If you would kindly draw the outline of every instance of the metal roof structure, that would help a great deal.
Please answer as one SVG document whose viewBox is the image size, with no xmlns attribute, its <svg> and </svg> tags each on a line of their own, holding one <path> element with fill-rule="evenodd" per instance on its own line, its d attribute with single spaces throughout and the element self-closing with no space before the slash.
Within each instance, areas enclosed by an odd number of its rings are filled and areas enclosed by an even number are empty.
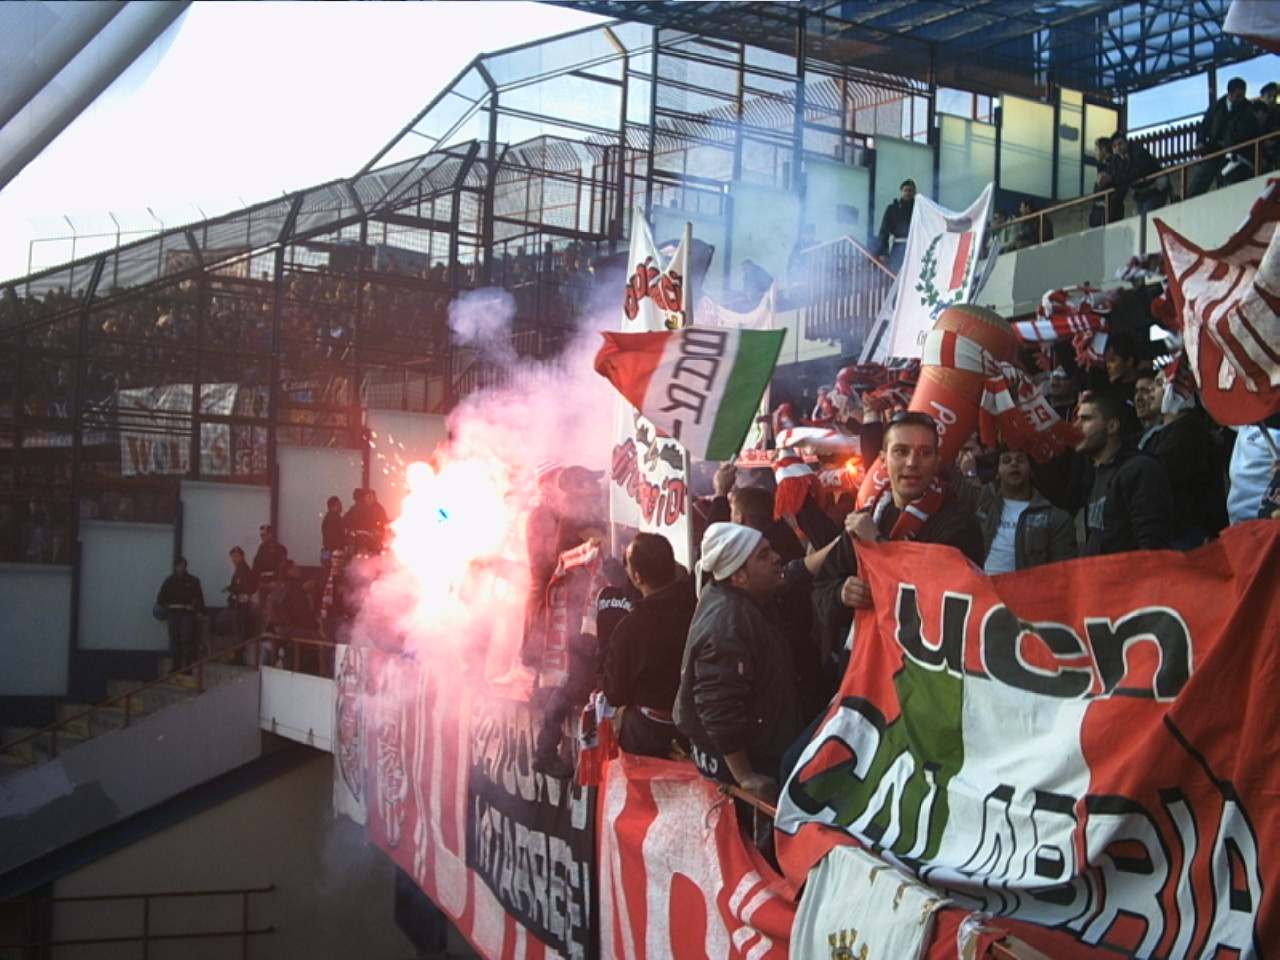
<svg viewBox="0 0 1280 960">
<path fill-rule="evenodd" d="M 1053 84 L 1112 98 L 1259 55 L 1257 47 L 1221 29 L 1230 0 L 798 0 L 792 3 L 707 0 L 674 3 L 657 0 L 551 0 L 604 15 L 759 46 L 791 54 L 797 52 L 802 37 L 805 57 L 887 72 L 979 92 L 1011 92 L 1029 94 Z"/>
</svg>

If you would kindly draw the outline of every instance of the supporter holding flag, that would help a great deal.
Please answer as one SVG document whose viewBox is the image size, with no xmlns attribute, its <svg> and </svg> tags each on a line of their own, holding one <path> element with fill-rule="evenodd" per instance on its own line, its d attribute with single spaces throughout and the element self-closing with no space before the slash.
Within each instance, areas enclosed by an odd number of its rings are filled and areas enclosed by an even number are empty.
<svg viewBox="0 0 1280 960">
<path fill-rule="evenodd" d="M 603 689 L 610 706 L 623 709 L 618 736 L 619 745 L 627 752 L 666 758 L 672 754 L 672 742 L 682 740 L 672 718 L 673 708 L 681 677 L 681 661 L 696 602 L 692 583 L 680 574 L 670 542 L 658 534 L 639 532 L 624 553 L 624 564 L 632 583 L 642 596 L 634 611 L 619 621 L 610 642 L 605 664 Z"/>
<path fill-rule="evenodd" d="M 674 709 L 675 724 L 690 741 L 692 759 L 706 777 L 738 787 L 770 803 L 776 798 L 782 756 L 801 729 L 789 650 L 780 631 L 767 615 L 767 602 L 783 581 L 778 557 L 760 532 L 734 523 L 713 523 L 704 534 L 696 573 L 700 594 L 683 654 L 680 683 Z"/>
<path fill-rule="evenodd" d="M 1074 522 L 1068 513 L 1054 506 L 1034 488 L 1032 481 L 1031 458 L 1024 452 L 1005 447 L 1000 450 L 995 481 L 982 487 L 976 498 L 976 517 L 982 531 L 986 555 L 983 567 L 987 574 L 1004 573 L 1076 557 L 1077 550 Z"/>
<path fill-rule="evenodd" d="M 1165 549 L 1171 546 L 1173 502 L 1167 475 L 1158 460 L 1127 442 L 1122 426 L 1127 408 L 1123 400 L 1110 393 L 1090 393 L 1080 403 L 1076 423 L 1083 435 L 1076 451 L 1092 459 L 1095 475 L 1085 514 L 1086 540 L 1082 554 L 1087 556 L 1143 549 Z"/>
<path fill-rule="evenodd" d="M 853 608 L 870 606 L 871 594 L 867 583 L 858 576 L 852 538 L 874 540 L 903 538 L 897 527 L 899 519 L 915 510 L 914 503 L 929 495 L 942 499 L 911 539 L 956 547 L 976 564 L 982 564 L 987 553 L 977 521 L 952 490 L 944 488 L 940 478 L 939 437 L 936 422 L 925 413 L 905 411 L 894 415 L 885 431 L 883 447 L 890 488 L 866 510 L 851 514 L 846 519 L 847 536 L 840 537 L 815 579 L 813 602 L 821 642 L 837 650 L 842 648 L 851 628 Z"/>
</svg>

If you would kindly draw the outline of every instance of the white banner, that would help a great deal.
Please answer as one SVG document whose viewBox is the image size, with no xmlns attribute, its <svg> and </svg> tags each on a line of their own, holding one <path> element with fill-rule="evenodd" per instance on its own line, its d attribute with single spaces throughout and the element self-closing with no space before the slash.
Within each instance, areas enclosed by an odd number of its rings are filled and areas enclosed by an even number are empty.
<svg viewBox="0 0 1280 960">
<path fill-rule="evenodd" d="M 916 196 L 904 261 L 898 277 L 898 290 L 888 354 L 893 357 L 916 358 L 921 356 L 925 336 L 933 327 L 939 314 L 949 306 L 968 302 L 973 292 L 993 196 L 993 185 L 989 184 L 967 210 L 958 213 L 942 207 L 925 197 Z"/>
<path fill-rule="evenodd" d="M 367 821 L 367 807 L 365 773 L 362 761 L 367 731 L 364 716 L 366 669 L 366 658 L 364 649 L 339 644 L 335 649 L 335 729 L 332 736 L 334 781 L 333 808 L 335 815 L 342 815 L 363 826 Z"/>
<path fill-rule="evenodd" d="M 190 469 L 190 435 L 192 427 L 192 384 L 172 384 L 146 388 L 119 389 L 115 395 L 115 415 L 119 433 L 122 475 L 126 476 L 149 475 L 187 475 Z M 225 424 L 202 424 L 200 438 L 201 476 L 229 476 L 231 472 L 231 448 L 230 427 Z M 210 383 L 201 385 L 201 413 L 229 417 L 234 411 L 238 387 L 237 383 Z"/>
<path fill-rule="evenodd" d="M 609 478 L 610 524 L 664 535 L 671 542 L 677 562 L 692 570 L 692 531 L 688 484 L 689 458 L 683 446 L 674 440 L 658 437 L 654 426 L 620 396 L 615 404 L 614 441 Z M 689 323 L 687 276 L 689 233 L 664 269 L 644 215 L 638 209 L 634 216 L 626 289 L 620 327 L 624 334 L 678 329 Z"/>
</svg>

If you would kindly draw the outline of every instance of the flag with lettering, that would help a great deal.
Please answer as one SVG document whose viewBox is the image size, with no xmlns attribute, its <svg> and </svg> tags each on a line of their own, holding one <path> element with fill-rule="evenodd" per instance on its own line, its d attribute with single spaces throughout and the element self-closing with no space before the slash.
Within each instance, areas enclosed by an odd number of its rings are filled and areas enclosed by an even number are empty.
<svg viewBox="0 0 1280 960">
<path fill-rule="evenodd" d="M 887 356 L 918 359 L 922 354 L 925 338 L 945 308 L 970 302 L 979 276 L 978 267 L 992 204 L 993 185 L 989 184 L 965 211 L 951 211 L 920 195 L 915 198 L 905 255 L 898 277 L 898 291 L 890 326 Z"/>
<path fill-rule="evenodd" d="M 1275 689 L 1280 676 L 1280 524 L 1256 520 L 1231 527 L 1215 542 L 1191 552 L 1153 551 L 1083 559 L 989 578 L 949 547 L 911 543 L 859 546 L 859 570 L 870 586 L 874 606 L 856 612 L 851 660 L 841 687 L 783 789 L 777 821 L 779 861 L 796 884 L 837 844 L 860 845 L 912 874 L 960 906 L 997 917 L 1001 926 L 1053 958 L 1113 955 L 1168 958 L 1261 956 L 1263 945 L 1280 944 L 1280 901 L 1268 893 L 1280 884 L 1280 821 L 1272 814 L 1280 782 L 1280 745 L 1274 735 Z"/>
<path fill-rule="evenodd" d="M 786 330 L 760 331 L 721 328 L 691 327 L 673 331 L 629 334 L 602 332 L 604 342 L 595 359 L 595 370 L 610 381 L 629 402 L 663 434 L 679 441 L 692 455 L 709 460 L 726 460 L 736 457 L 751 426 L 778 358 Z"/>
</svg>

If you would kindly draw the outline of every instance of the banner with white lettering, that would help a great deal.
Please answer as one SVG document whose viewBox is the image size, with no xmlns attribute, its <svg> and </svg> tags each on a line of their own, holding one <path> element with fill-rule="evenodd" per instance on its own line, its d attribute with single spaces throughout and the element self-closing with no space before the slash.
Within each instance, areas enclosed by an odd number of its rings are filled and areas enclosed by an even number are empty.
<svg viewBox="0 0 1280 960">
<path fill-rule="evenodd" d="M 986 233 L 994 187 L 990 183 L 967 210 L 959 212 L 949 210 L 918 194 L 914 203 L 905 256 L 898 278 L 898 288 L 888 344 L 888 356 L 916 359 L 922 356 L 925 336 L 932 330 L 939 315 L 947 307 L 970 302 L 978 275 L 977 267 Z"/>
<path fill-rule="evenodd" d="M 122 474 L 126 476 L 149 475 L 186 475 L 190 469 L 190 435 L 192 427 L 193 395 L 192 384 L 186 383 L 152 387 L 120 389 L 115 392 L 115 418 L 119 433 Z M 226 423 L 201 424 L 200 440 L 201 476 L 229 476 L 231 472 L 231 429 Z M 201 385 L 201 414 L 229 416 L 234 412 L 238 387 L 237 383 L 210 383 Z"/>
<path fill-rule="evenodd" d="M 674 439 L 660 437 L 653 425 L 623 398 L 615 400 L 612 456 L 608 480 L 610 522 L 613 527 L 626 527 L 661 534 L 671 541 L 677 563 L 692 568 L 692 529 L 688 489 L 689 456 L 684 447 Z M 620 328 L 625 334 L 681 329 L 689 322 L 689 292 L 686 285 L 689 242 L 682 243 L 668 264 L 664 265 L 642 212 L 637 210 L 633 216 L 631 246 Z"/>
<path fill-rule="evenodd" d="M 1264 894 L 1279 882 L 1280 821 L 1272 813 L 1280 778 L 1274 734 L 1274 678 L 1280 675 L 1280 524 L 1256 521 L 1230 527 L 1217 542 L 1188 553 L 1156 551 L 1079 560 L 990 578 L 948 547 L 899 542 L 859 547 L 859 572 L 870 584 L 874 606 L 855 615 L 852 659 L 837 696 L 784 788 L 777 819 L 779 862 L 797 884 L 835 844 L 856 843 L 911 873 L 961 907 L 997 916 L 1003 926 L 1049 956 L 1254 957 L 1280 940 L 1279 901 Z"/>
<path fill-rule="evenodd" d="M 594 958 L 599 956 L 595 882 L 595 790 L 535 773 L 529 763 L 544 714 L 526 703 L 499 700 L 476 704 L 472 714 L 467 839 L 467 865 L 486 884 L 504 910 L 545 943 L 567 958 Z"/>
</svg>

